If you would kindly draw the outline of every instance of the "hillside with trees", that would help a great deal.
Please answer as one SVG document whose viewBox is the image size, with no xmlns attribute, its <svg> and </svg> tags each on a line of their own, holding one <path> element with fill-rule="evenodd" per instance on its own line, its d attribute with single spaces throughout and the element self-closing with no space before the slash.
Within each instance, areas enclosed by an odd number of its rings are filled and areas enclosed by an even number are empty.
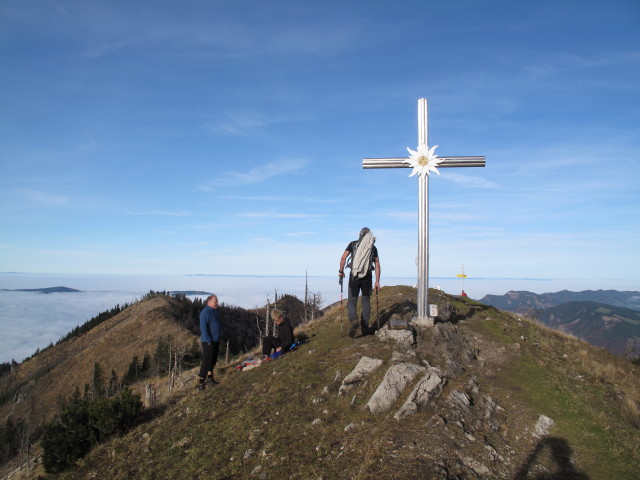
<svg viewBox="0 0 640 480">
<path fill-rule="evenodd" d="M 169 376 L 168 384 L 173 382 L 187 370 L 199 365 L 201 357 L 199 315 L 205 301 L 199 298 L 192 299 L 182 294 L 171 296 L 166 292 L 151 291 L 133 305 L 118 305 L 97 315 L 73 329 L 55 344 L 37 352 L 20 364 L 13 362 L 3 364 L 0 369 L 0 411 L 6 422 L 0 432 L 2 459 L 3 464 L 20 452 L 29 451 L 29 445 L 40 437 L 43 425 L 66 410 L 66 417 L 82 416 L 100 408 L 112 408 L 113 399 L 127 394 L 129 387 L 137 388 L 138 399 L 146 393 L 142 383 L 158 382 L 158 378 Z M 219 310 L 223 323 L 221 356 L 233 356 L 252 350 L 260 341 L 259 324 L 265 325 L 265 316 L 268 309 L 280 308 L 297 320 L 294 325 L 304 322 L 305 314 L 321 315 L 316 306 L 308 306 L 292 295 L 283 295 L 273 303 L 259 310 L 249 310 L 221 304 Z"/>
<path fill-rule="evenodd" d="M 575 336 L 593 345 L 605 348 L 611 352 L 633 358 L 640 356 L 640 311 L 593 302 L 581 301 L 564 303 L 560 305 L 542 310 L 536 310 L 533 315 L 537 320 L 550 327 Z"/>
<path fill-rule="evenodd" d="M 408 287 L 384 287 L 379 296 L 379 308 L 371 323 L 381 327 L 376 334 L 350 339 L 341 327 L 341 305 L 329 305 L 322 316 L 298 326 L 295 333 L 308 341 L 285 357 L 241 370 L 237 366 L 257 350 L 220 360 L 215 371 L 219 384 L 198 392 L 195 388 L 195 367 L 134 383 L 127 390 L 131 396 L 104 398 L 81 390 L 49 420 L 60 426 L 79 421 L 85 433 L 63 450 L 54 448 L 45 441 L 34 445 L 30 454 L 31 462 L 22 461 L 21 478 L 36 478 L 54 470 L 63 463 L 49 463 L 89 438 L 94 446 L 51 478 L 67 479 L 194 478 L 367 478 L 510 479 L 635 479 L 640 468 L 640 369 L 627 360 L 513 314 L 464 298 L 430 290 L 430 301 L 438 305 L 439 315 L 433 328 L 390 330 L 388 324 L 398 325 L 415 316 L 415 289 Z M 166 319 L 181 311 L 178 299 L 160 295 L 141 301 L 103 324 L 103 336 L 137 314 L 137 321 L 128 325 L 129 341 L 152 319 L 154 326 Z M 88 345 L 99 340 L 89 332 L 68 343 L 82 342 L 83 349 L 65 354 L 87 357 Z M 109 422 L 108 411 L 122 411 L 121 422 Z M 70 390 L 65 378 L 59 377 L 58 389 Z M 125 347 L 114 333 L 110 340 L 114 347 Z M 145 396 L 148 385 L 154 386 L 156 397 Z M 64 410 L 75 401 L 78 411 Z M 6 468 L 17 472 L 18 460 Z M 142 406 L 137 410 L 136 395 L 141 395 Z M 132 419 L 123 412 L 136 412 Z"/>
</svg>

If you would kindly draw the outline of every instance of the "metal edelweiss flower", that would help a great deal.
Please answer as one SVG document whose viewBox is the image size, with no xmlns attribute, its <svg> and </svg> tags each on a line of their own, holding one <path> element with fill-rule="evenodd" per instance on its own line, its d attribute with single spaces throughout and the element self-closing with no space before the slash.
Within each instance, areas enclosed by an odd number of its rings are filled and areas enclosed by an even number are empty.
<svg viewBox="0 0 640 480">
<path fill-rule="evenodd" d="M 421 176 L 425 174 L 429 175 L 431 170 L 439 175 L 440 174 L 436 167 L 438 164 L 442 162 L 434 152 L 437 147 L 437 145 L 429 149 L 426 145 L 419 145 L 417 151 L 412 150 L 408 147 L 407 149 L 410 155 L 407 161 L 413 168 L 412 172 L 409 176 L 413 176 L 417 174 Z"/>
</svg>

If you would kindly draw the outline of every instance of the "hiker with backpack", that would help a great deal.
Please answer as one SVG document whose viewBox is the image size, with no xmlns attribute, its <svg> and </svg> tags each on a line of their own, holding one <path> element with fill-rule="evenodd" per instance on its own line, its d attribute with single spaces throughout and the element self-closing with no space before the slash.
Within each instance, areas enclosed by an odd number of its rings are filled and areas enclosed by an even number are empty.
<svg viewBox="0 0 640 480">
<path fill-rule="evenodd" d="M 339 274 L 340 282 L 345 275 L 344 271 L 345 265 L 351 269 L 348 286 L 348 301 L 347 306 L 350 323 L 349 337 L 354 337 L 358 328 L 357 312 L 356 308 L 358 296 L 362 292 L 360 328 L 363 336 L 370 333 L 369 322 L 371 310 L 370 298 L 373 287 L 377 292 L 380 288 L 380 279 L 381 271 L 377 248 L 374 244 L 375 240 L 369 228 L 365 227 L 360 230 L 359 239 L 349 243 L 340 260 Z M 372 270 L 375 270 L 376 280 L 373 286 Z"/>
<path fill-rule="evenodd" d="M 266 336 L 263 340 L 262 349 L 262 353 L 264 356 L 271 355 L 272 351 L 285 353 L 288 352 L 294 342 L 294 337 L 293 328 L 288 318 L 285 317 L 283 312 L 277 308 L 271 311 L 271 317 L 274 322 L 274 331 L 277 326 L 277 336 L 271 335 Z"/>
<path fill-rule="evenodd" d="M 198 377 L 199 380 L 197 388 L 204 391 L 205 385 L 205 379 L 209 379 L 214 384 L 216 383 L 213 376 L 214 369 L 217 359 L 219 350 L 221 329 L 220 318 L 218 312 L 218 299 L 216 295 L 210 295 L 206 301 L 206 305 L 199 315 L 200 323 L 201 339 L 203 354 L 201 368 Z"/>
</svg>

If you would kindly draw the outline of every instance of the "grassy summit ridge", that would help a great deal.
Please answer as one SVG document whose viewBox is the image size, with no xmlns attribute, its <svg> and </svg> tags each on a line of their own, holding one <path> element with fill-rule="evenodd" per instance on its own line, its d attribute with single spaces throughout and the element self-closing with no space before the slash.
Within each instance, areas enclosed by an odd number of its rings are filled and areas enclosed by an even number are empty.
<svg viewBox="0 0 640 480">
<path fill-rule="evenodd" d="M 363 408 L 398 354 L 444 368 L 446 344 L 438 341 L 435 329 L 420 335 L 415 350 L 379 341 L 374 335 L 353 339 L 340 335 L 340 305 L 329 306 L 323 318 L 302 328 L 310 341 L 293 354 L 246 372 L 237 372 L 232 365 L 218 369 L 220 384 L 201 393 L 186 387 L 161 416 L 136 428 L 126 436 L 99 447 L 80 462 L 78 468 L 59 476 L 66 479 L 87 478 L 220 478 L 354 478 L 551 478 L 550 474 L 565 474 L 565 478 L 636 478 L 640 469 L 638 400 L 640 390 L 637 367 L 602 350 L 476 302 L 432 291 L 431 299 L 452 315 L 454 323 L 440 324 L 439 330 L 467 345 L 471 359 L 466 365 L 449 365 L 452 374 L 441 395 L 418 413 L 397 421 L 392 416 L 412 387 L 408 388 L 390 411 L 375 416 Z M 342 381 L 363 355 L 381 359 L 385 363 L 348 397 L 336 394 Z M 379 296 L 379 316 L 383 323 L 414 301 L 415 290 L 407 287 L 384 287 Z M 532 433 L 541 413 L 555 421 L 546 436 L 537 437 Z M 455 400 L 462 391 L 472 402 L 463 408 Z M 448 359 L 455 363 L 464 357 L 454 355 Z M 346 304 L 342 312 L 346 332 Z"/>
<path fill-rule="evenodd" d="M 376 335 L 348 339 L 346 303 L 328 306 L 323 317 L 297 329 L 309 342 L 283 358 L 240 373 L 235 366 L 243 357 L 220 363 L 216 373 L 220 384 L 197 393 L 192 371 L 185 371 L 171 396 L 165 393 L 166 377 L 145 381 L 159 386 L 161 406 L 148 412 L 147 419 L 124 436 L 100 445 L 78 462 L 76 467 L 58 476 L 44 475 L 48 479 L 184 479 L 306 478 L 395 479 L 406 478 L 461 479 L 539 479 L 544 478 L 635 479 L 640 469 L 640 369 L 626 360 L 530 321 L 472 300 L 430 290 L 430 302 L 438 304 L 443 321 L 418 335 L 415 348 L 382 340 Z M 141 301 L 65 346 L 56 354 L 57 345 L 47 352 L 62 366 L 61 359 L 78 357 L 75 366 L 89 365 L 97 354 L 109 369 L 108 356 L 130 358 L 130 343 L 151 341 L 141 333 L 154 331 L 149 325 L 169 330 L 174 301 L 161 295 Z M 389 410 L 376 415 L 364 408 L 391 366 L 405 363 L 438 368 L 447 379 L 441 394 L 420 407 L 416 413 L 396 421 L 394 416 L 422 375 L 417 376 Z M 415 309 L 415 289 L 403 286 L 385 287 L 372 302 L 372 325 L 377 317 L 382 325 L 397 317 L 411 318 Z M 338 389 L 363 355 L 384 362 L 348 395 L 338 396 Z M 57 376 L 57 385 L 48 380 L 45 385 L 59 395 L 71 388 L 73 377 Z M 542 414 L 555 422 L 538 435 L 534 433 Z M 176 329 L 188 344 L 195 338 L 184 329 Z M 20 478 L 35 478 L 43 472 L 36 469 Z M 36 367 L 31 364 L 21 366 L 21 376 Z M 145 383 L 133 387 L 143 393 Z M 42 391 L 34 383 L 30 391 Z"/>
</svg>

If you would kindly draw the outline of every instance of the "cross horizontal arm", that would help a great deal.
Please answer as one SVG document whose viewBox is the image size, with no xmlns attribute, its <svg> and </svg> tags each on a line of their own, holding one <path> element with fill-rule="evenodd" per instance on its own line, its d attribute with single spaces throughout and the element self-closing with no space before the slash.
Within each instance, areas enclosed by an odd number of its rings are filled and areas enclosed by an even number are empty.
<svg viewBox="0 0 640 480">
<path fill-rule="evenodd" d="M 486 158 L 483 156 L 465 156 L 461 157 L 437 157 L 442 161 L 437 164 L 437 168 L 471 167 L 485 167 L 486 163 Z M 367 158 L 363 159 L 362 164 L 364 169 L 391 168 L 413 168 L 408 162 L 406 157 L 401 158 Z"/>
</svg>

